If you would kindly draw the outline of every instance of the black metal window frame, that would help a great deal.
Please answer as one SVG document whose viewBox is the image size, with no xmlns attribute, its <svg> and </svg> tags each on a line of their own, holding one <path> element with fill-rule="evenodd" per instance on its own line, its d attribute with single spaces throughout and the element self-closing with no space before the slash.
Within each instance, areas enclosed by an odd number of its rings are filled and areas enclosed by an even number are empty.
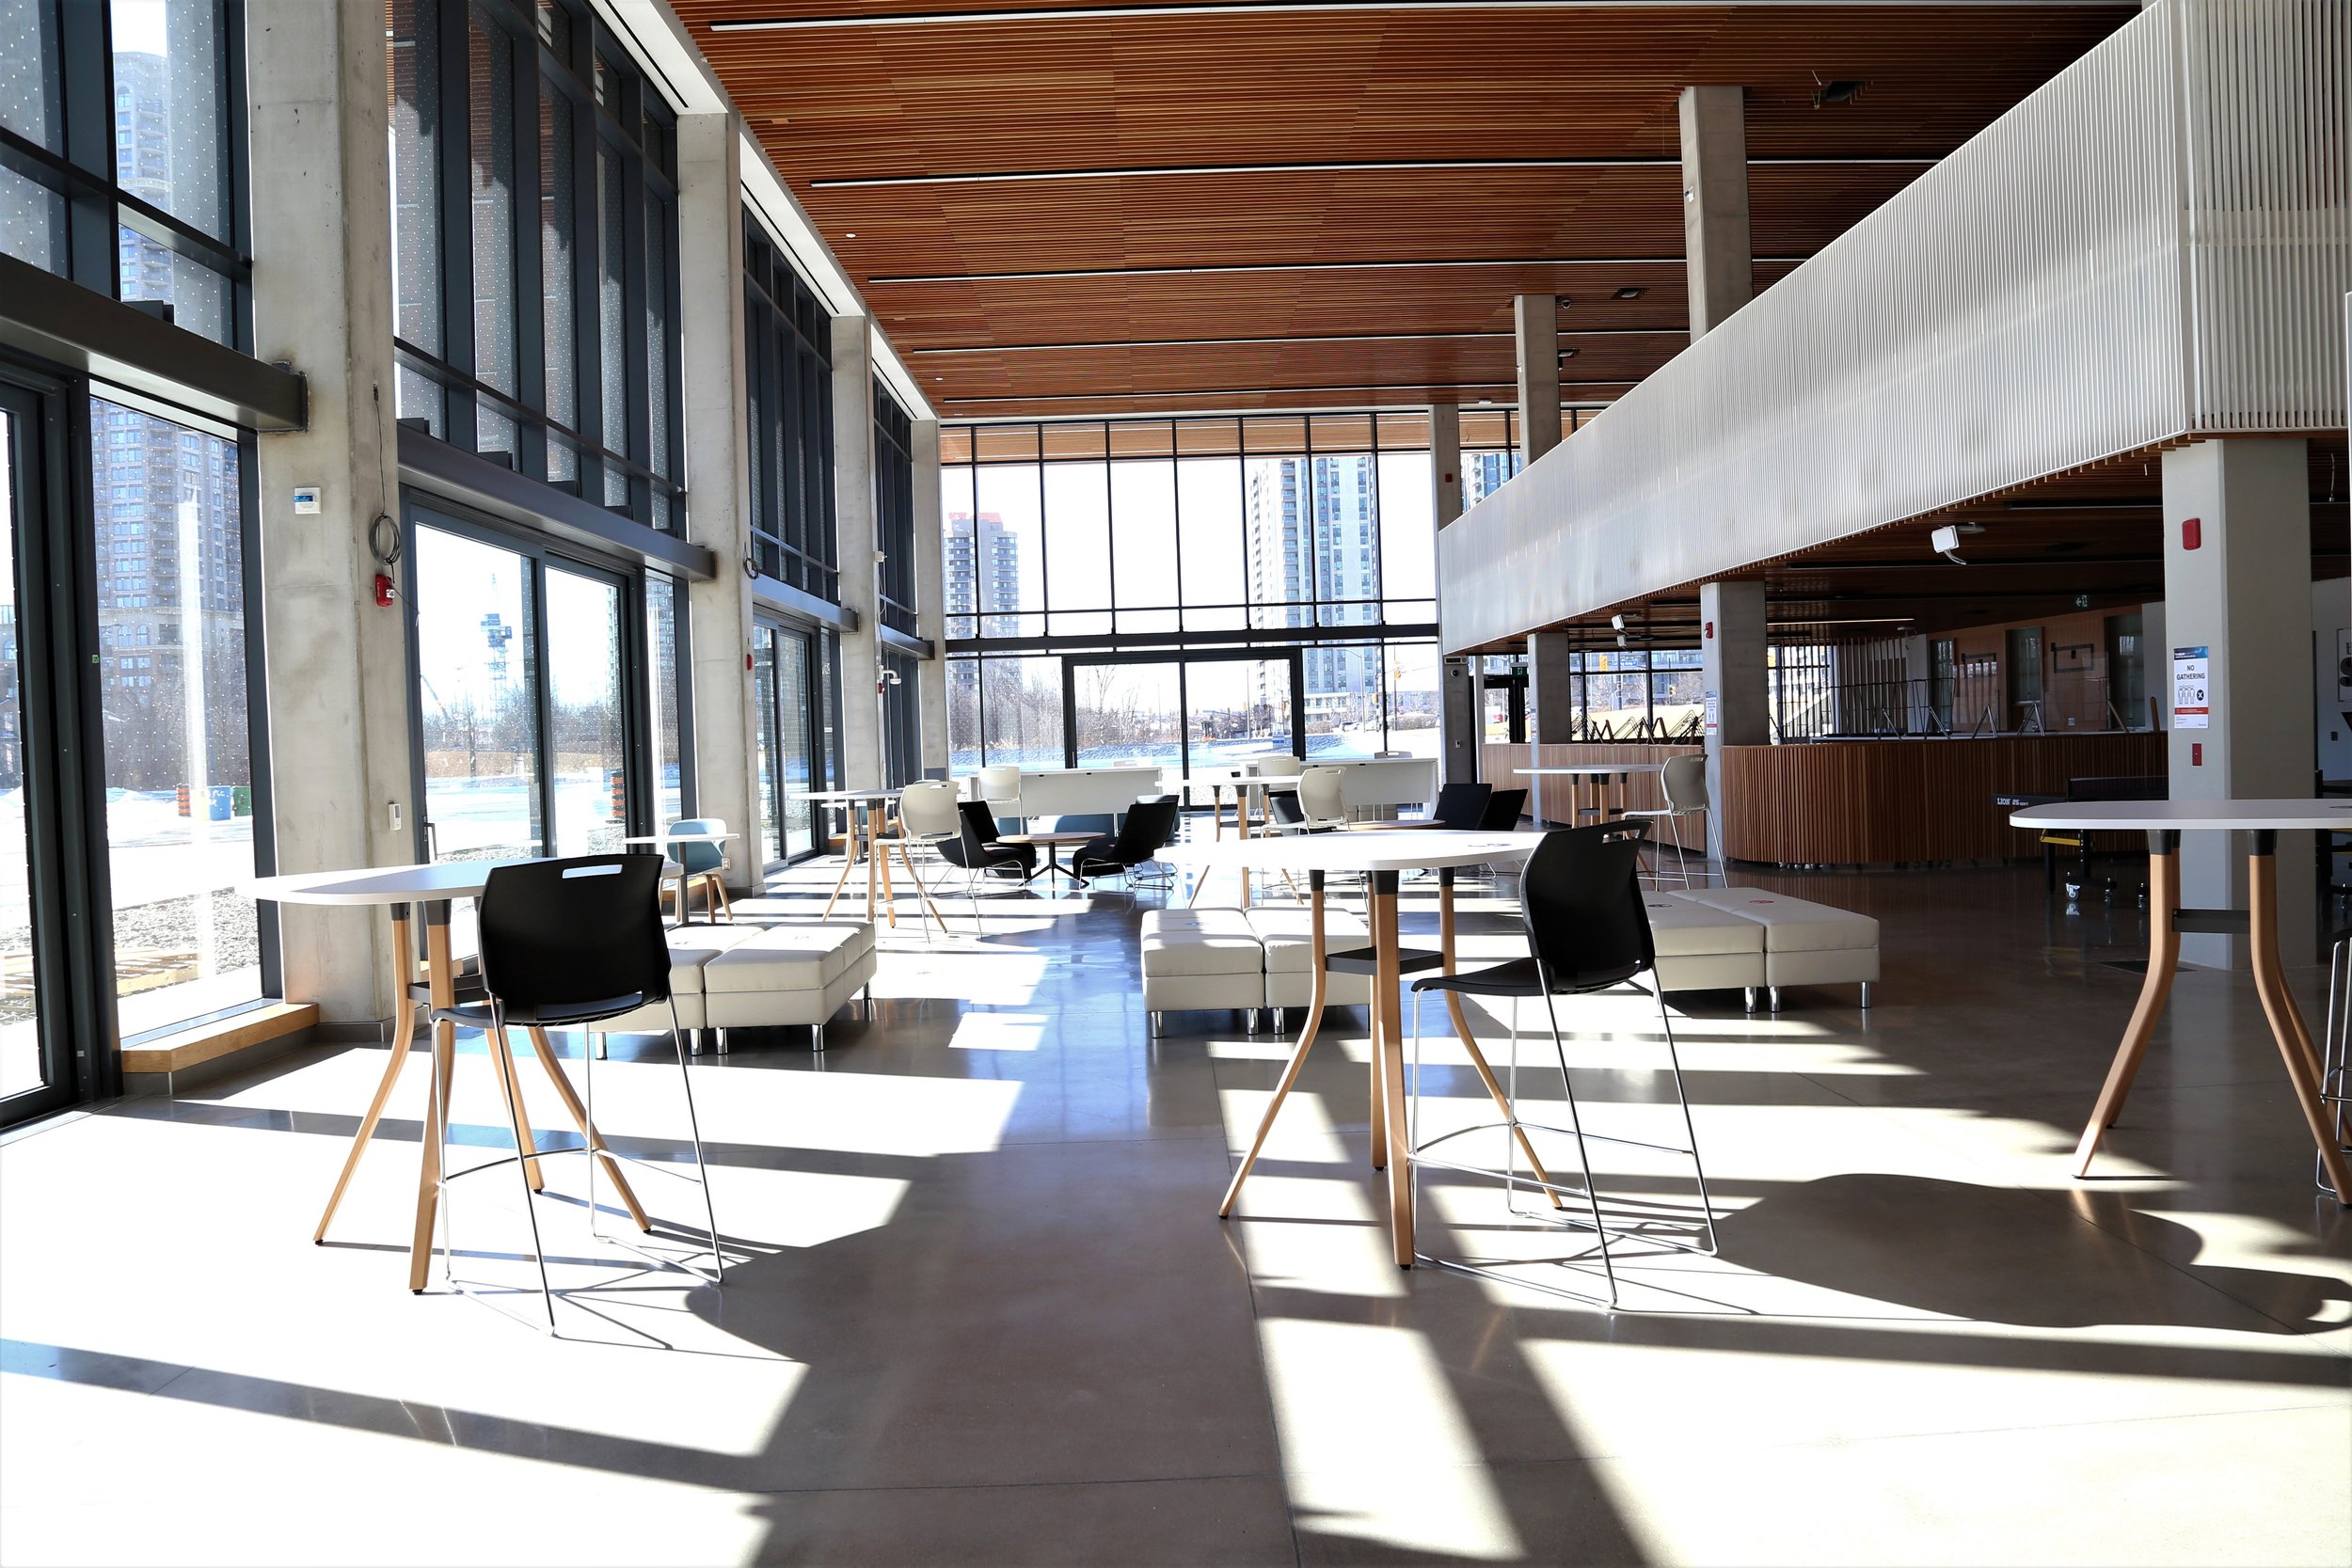
<svg viewBox="0 0 2352 1568">
<path fill-rule="evenodd" d="M 66 219 L 64 266 L 61 275 L 111 299 L 122 300 L 119 243 L 121 229 L 220 275 L 230 287 L 228 348 L 252 353 L 252 263 L 249 221 L 244 0 L 221 0 L 222 65 L 215 95 L 222 143 L 220 169 L 230 232 L 215 235 L 122 188 L 118 178 L 112 7 L 90 0 L 33 0 L 44 41 L 56 49 L 56 83 L 61 100 L 61 146 L 50 147 L 0 125 L 0 166 L 62 198 Z"/>
<path fill-rule="evenodd" d="M 831 603 L 839 603 L 830 316 L 818 296 L 797 273 L 748 207 L 743 214 L 746 309 L 746 410 L 750 452 L 752 569 Z"/>
<path fill-rule="evenodd" d="M 914 490 L 912 420 L 877 379 L 871 388 L 875 430 L 874 478 L 878 546 L 882 555 L 876 571 L 880 620 L 886 626 L 913 636 L 918 628 L 914 518 Z"/>
<path fill-rule="evenodd" d="M 433 16 L 438 117 L 422 134 L 436 188 L 440 354 L 395 337 L 406 401 L 412 385 L 433 388 L 421 414 L 403 408 L 403 423 L 662 531 L 684 533 L 683 436 L 675 114 L 619 37 L 581 0 L 544 0 L 532 10 L 513 0 L 414 0 L 416 13 Z M 510 40 L 513 83 L 510 170 L 515 390 L 506 392 L 479 379 L 474 327 L 476 239 L 470 194 L 470 23 L 477 17 Z M 571 126 L 573 423 L 565 426 L 548 412 L 540 112 L 543 103 Z M 622 249 L 622 377 L 627 405 L 626 451 L 608 442 L 599 270 L 606 237 L 604 156 L 617 166 Z M 515 425 L 515 451 L 485 448 L 480 431 L 483 414 Z M 660 342 L 649 342 L 648 304 L 660 307 Z M 417 37 L 388 36 L 388 53 L 421 46 Z"/>
</svg>

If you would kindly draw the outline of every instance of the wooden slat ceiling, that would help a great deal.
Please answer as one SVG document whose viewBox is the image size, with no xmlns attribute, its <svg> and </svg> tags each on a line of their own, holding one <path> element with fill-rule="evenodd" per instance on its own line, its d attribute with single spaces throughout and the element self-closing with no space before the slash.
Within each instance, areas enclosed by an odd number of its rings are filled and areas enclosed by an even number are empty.
<svg viewBox="0 0 2352 1568">
<path fill-rule="evenodd" d="M 1687 342 L 1676 103 L 1682 85 L 1746 85 L 1757 285 L 1766 288 L 2137 11 L 2137 4 L 1518 8 L 1087 18 L 1051 15 L 1056 0 L 963 6 L 860 0 L 673 0 L 692 34 L 945 418 L 1510 402 L 1512 294 L 1563 294 L 1564 401 L 1608 402 Z M 1814 109 L 1816 77 L 1866 82 L 1858 101 Z M 787 30 L 719 31 L 713 24 L 775 19 L 838 23 Z M 978 9 L 1040 11 L 1034 19 L 953 23 Z M 1443 163 L 1442 168 L 1291 168 L 1283 166 Z M 855 25 L 879 14 L 931 18 L 901 26 Z M 1586 160 L 1573 166 L 1470 166 L 1530 160 Z"/>
</svg>

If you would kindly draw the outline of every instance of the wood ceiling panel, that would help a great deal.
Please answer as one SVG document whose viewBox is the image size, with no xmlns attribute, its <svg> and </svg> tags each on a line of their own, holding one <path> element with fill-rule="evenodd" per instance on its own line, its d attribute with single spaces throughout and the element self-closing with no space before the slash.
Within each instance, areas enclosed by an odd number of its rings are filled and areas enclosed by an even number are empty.
<svg viewBox="0 0 2352 1568">
<path fill-rule="evenodd" d="M 1766 257 L 1814 253 L 2135 13 L 2136 5 L 1764 8 L 1733 6 L 1034 18 L 943 25 L 939 16 L 1040 7 L 858 0 L 675 0 L 681 17 L 901 351 L 919 358 L 930 349 L 1507 331 L 1515 293 L 1569 294 L 1565 331 L 1675 330 L 1685 326 L 1676 94 L 1692 82 L 1747 86 L 1754 247 Z M 1491 372 L 1508 388 L 1510 365 L 1476 341 L 1350 351 L 1315 344 L 1152 346 L 1064 358 L 975 355 L 922 361 L 923 384 L 944 411 L 1080 411 L 1090 390 L 1107 412 L 1161 395 L 1167 407 L 1394 404 Z M 1646 375 L 1674 341 L 1573 338 L 1570 375 Z M 1863 80 L 1856 102 L 1815 109 L 1816 77 Z M 834 18 L 815 29 L 716 32 L 715 22 Z M 845 26 L 840 18 L 929 15 L 916 25 Z M 1422 168 L 1263 166 L 1439 162 Z M 1761 263 L 1759 287 L 1786 274 L 1787 263 Z"/>
</svg>

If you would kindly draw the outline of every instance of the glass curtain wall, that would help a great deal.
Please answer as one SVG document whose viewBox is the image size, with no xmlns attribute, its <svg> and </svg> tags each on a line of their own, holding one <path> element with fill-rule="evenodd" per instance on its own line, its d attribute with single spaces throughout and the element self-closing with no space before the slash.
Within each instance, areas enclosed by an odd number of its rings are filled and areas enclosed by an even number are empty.
<svg viewBox="0 0 2352 1568">
<path fill-rule="evenodd" d="M 815 853 L 820 847 L 823 816 L 818 806 L 793 797 L 832 784 L 823 764 L 829 736 L 829 710 L 824 697 L 827 665 L 822 650 L 831 641 L 816 630 L 762 620 L 755 627 L 753 668 L 755 708 L 760 853 L 764 863 L 790 861 Z"/>
<path fill-rule="evenodd" d="M 742 217 L 745 237 L 747 419 L 753 562 L 757 572 L 830 602 L 838 602 L 829 315 L 816 294 L 790 267 L 751 210 Z"/>
<path fill-rule="evenodd" d="M 1109 730 L 1071 737 L 1064 718 L 1064 663 L 1089 652 L 1253 647 L 1305 649 L 1304 714 L 1294 716 L 1309 756 L 1437 753 L 1439 670 L 1436 633 L 1433 494 L 1425 412 L 1392 413 L 970 425 L 942 431 L 943 527 L 952 768 L 961 772 L 987 761 L 1058 767 L 1077 742 L 1090 754 L 1110 744 Z M 1142 671 L 1109 675 L 1091 664 L 1089 681 L 1156 681 Z M 1271 705 L 1246 692 L 1219 709 L 1230 714 Z M 1145 714 L 1137 722 L 1174 732 L 1180 720 Z M 1205 680 L 1202 703 L 1222 689 L 1222 674 Z"/>
<path fill-rule="evenodd" d="M 0 0 L 0 252 L 66 277 L 234 349 L 250 351 L 250 263 L 245 203 L 243 7 L 226 0 Z"/>
<path fill-rule="evenodd" d="M 416 429 L 661 531 L 683 528 L 674 115 L 611 31 L 579 0 L 387 0 L 398 416 Z"/>
<path fill-rule="evenodd" d="M 914 536 L 914 474 L 911 419 L 878 381 L 872 387 L 875 432 L 875 491 L 878 539 L 882 557 L 876 570 L 881 619 L 885 626 L 913 636 L 918 627 Z"/>
</svg>

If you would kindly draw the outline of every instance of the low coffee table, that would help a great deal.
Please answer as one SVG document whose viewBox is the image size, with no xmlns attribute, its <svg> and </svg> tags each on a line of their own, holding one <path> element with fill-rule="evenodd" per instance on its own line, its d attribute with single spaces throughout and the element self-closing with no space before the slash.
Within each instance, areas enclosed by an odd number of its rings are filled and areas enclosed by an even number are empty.
<svg viewBox="0 0 2352 1568">
<path fill-rule="evenodd" d="M 1058 847 L 1065 845 L 1081 845 L 1104 835 L 1090 832 L 1051 832 L 1009 834 L 1000 835 L 999 843 L 1042 847 L 1048 851 L 1045 871 L 1057 874 L 1082 885 L 1084 880 L 1070 868 L 1063 866 L 1056 854 Z"/>
</svg>

